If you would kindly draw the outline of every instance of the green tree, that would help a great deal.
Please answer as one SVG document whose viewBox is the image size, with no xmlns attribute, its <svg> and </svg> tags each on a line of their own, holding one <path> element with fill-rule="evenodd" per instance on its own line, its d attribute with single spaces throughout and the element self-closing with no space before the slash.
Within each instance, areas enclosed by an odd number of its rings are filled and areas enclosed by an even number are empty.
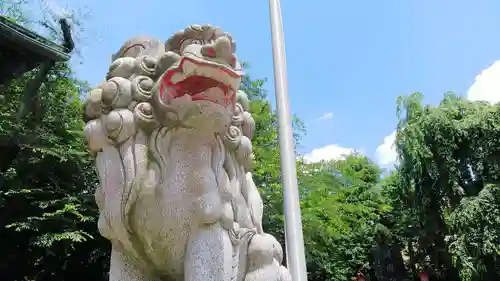
<svg viewBox="0 0 500 281">
<path fill-rule="evenodd" d="M 419 252 L 418 261 L 423 266 L 425 258 L 430 262 L 428 268 L 439 280 L 460 280 L 459 275 L 468 279 L 472 272 L 484 272 L 489 270 L 489 276 L 496 274 L 492 268 L 498 254 L 489 248 L 479 250 L 485 252 L 470 253 L 467 247 L 472 247 L 453 239 L 465 239 L 469 233 L 484 232 L 484 225 L 476 225 L 474 229 L 460 230 L 458 225 L 466 225 L 466 221 L 473 218 L 464 217 L 474 204 L 469 202 L 483 202 L 484 198 L 492 198 L 480 193 L 489 184 L 498 184 L 500 147 L 499 143 L 500 111 L 498 105 L 490 105 L 484 102 L 472 102 L 448 93 L 437 107 L 422 105 L 422 94 L 417 93 L 399 98 L 398 103 L 399 123 L 396 144 L 401 162 L 398 172 L 398 181 L 390 191 L 394 201 L 399 197 L 403 203 L 397 207 L 401 227 L 411 227 L 411 231 L 418 233 L 417 246 Z M 480 257 L 484 263 L 489 258 L 489 268 L 469 261 L 478 261 Z M 489 245 L 491 237 L 481 236 L 485 245 Z M 500 207 L 492 199 L 490 206 Z M 413 210 L 410 212 L 401 209 L 409 206 Z M 490 279 L 473 279 L 477 280 L 492 280 Z M 483 192 L 490 194 L 491 190 Z M 485 276 L 483 273 L 475 276 Z"/>
<path fill-rule="evenodd" d="M 81 135 L 83 126 L 80 96 L 87 88 L 85 83 L 76 79 L 67 63 L 56 63 L 44 77 L 33 106 L 20 121 L 16 118 L 28 86 L 41 70 L 37 68 L 4 86 L 0 90 L 3 100 L 0 106 L 0 188 L 0 235 L 3 239 L 0 250 L 4 253 L 0 267 L 0 275 L 7 280 L 64 280 L 74 278 L 104 279 L 103 265 L 108 262 L 107 253 L 107 244 L 97 233 L 96 224 L 97 212 L 93 199 L 93 191 L 97 181 Z M 16 22 L 29 27 L 34 24 L 26 13 L 26 1 L 3 1 L 0 5 L 1 14 Z"/>
<path fill-rule="evenodd" d="M 343 160 L 306 164 L 302 170 L 301 185 L 303 197 L 301 204 L 305 242 L 307 251 L 307 257 L 309 280 L 349 280 L 359 270 L 369 264 L 372 248 L 375 242 L 375 228 L 379 223 L 382 215 L 391 208 L 385 203 L 377 186 L 379 182 L 380 174 L 380 168 L 365 156 L 356 154 L 348 156 Z"/>
<path fill-rule="evenodd" d="M 459 270 L 461 279 L 465 281 L 480 280 L 498 280 L 500 277 L 500 189 L 498 185 L 487 185 L 478 195 L 463 199 L 458 208 L 447 217 L 450 233 L 447 237 L 450 253 L 452 254 L 454 263 Z"/>
<path fill-rule="evenodd" d="M 1 243 L 2 251 L 10 254 L 4 255 L 0 274 L 9 280 L 62 280 L 79 276 L 91 278 L 102 275 L 102 271 L 89 271 L 89 268 L 101 267 L 101 263 L 105 261 L 106 246 L 96 232 L 96 209 L 93 200 L 93 190 L 97 181 L 91 163 L 86 151 L 81 134 L 82 129 L 80 95 L 86 89 L 85 84 L 73 78 L 71 72 L 65 63 L 59 63 L 50 73 L 40 90 L 38 114 L 31 113 L 19 124 L 15 117 L 26 82 L 34 76 L 32 72 L 4 87 L 1 93 L 5 99 L 0 106 L 0 139 L 4 145 L 12 136 L 16 136 L 15 144 L 20 151 L 2 175 L 3 187 L 0 191 L 0 236 L 7 237 L 8 243 Z M 27 122 L 36 122 L 36 126 L 28 126 Z"/>
<path fill-rule="evenodd" d="M 388 203 L 392 208 L 388 216 L 391 218 L 391 222 L 388 226 L 392 235 L 391 237 L 392 241 L 404 245 L 404 250 L 407 254 L 409 259 L 408 268 L 415 278 L 419 271 L 416 267 L 418 254 L 414 246 L 418 242 L 420 230 L 423 227 L 419 220 L 418 211 L 413 204 L 415 195 L 413 190 L 407 190 L 404 186 L 404 181 L 401 177 L 401 173 L 399 169 L 396 169 L 383 179 L 381 183 L 382 192 Z"/>
<path fill-rule="evenodd" d="M 0 136 L 5 144 L 15 133 L 19 136 L 15 144 L 21 151 L 13 163 L 6 163 L 7 169 L 3 175 L 5 188 L 0 192 L 1 231 L 12 243 L 2 243 L 2 250 L 13 254 L 6 257 L 5 265 L 18 264 L 16 268 L 9 266 L 2 267 L 0 273 L 4 276 L 9 276 L 10 280 L 63 280 L 83 276 L 93 279 L 106 280 L 109 247 L 109 243 L 98 234 L 96 225 L 97 211 L 92 197 L 97 182 L 91 160 L 86 151 L 81 133 L 83 127 L 80 96 L 87 90 L 86 84 L 74 78 L 69 67 L 61 62 L 50 74 L 40 90 L 37 114 L 32 113 L 21 123 L 17 123 L 15 117 L 26 82 L 35 74 L 36 70 L 4 87 L 1 94 L 7 99 L 0 106 L 2 117 L 0 121 Z M 249 94 L 257 128 L 255 139 L 255 177 L 265 197 L 268 229 L 279 235 L 283 241 L 281 184 L 279 180 L 279 148 L 277 143 L 276 118 L 266 97 L 263 80 L 254 81 L 246 77 L 241 88 Z M 28 121 L 36 124 L 36 126 L 27 126 Z M 6 150 L 11 149 L 3 145 L 0 149 Z"/>
<path fill-rule="evenodd" d="M 266 80 L 254 80 L 249 76 L 245 76 L 242 82 L 240 89 L 246 92 L 251 102 L 251 112 L 256 124 L 256 129 L 252 140 L 254 157 L 253 170 L 253 175 L 256 185 L 259 189 L 263 198 L 264 204 L 265 215 L 263 219 L 263 226 L 266 231 L 276 236 L 284 248 L 284 227 L 282 187 L 281 183 L 280 160 L 276 112 L 273 110 L 268 98 L 267 92 L 264 87 Z M 305 134 L 305 128 L 303 122 L 294 115 L 293 125 L 295 142 L 299 144 L 300 138 Z"/>
</svg>

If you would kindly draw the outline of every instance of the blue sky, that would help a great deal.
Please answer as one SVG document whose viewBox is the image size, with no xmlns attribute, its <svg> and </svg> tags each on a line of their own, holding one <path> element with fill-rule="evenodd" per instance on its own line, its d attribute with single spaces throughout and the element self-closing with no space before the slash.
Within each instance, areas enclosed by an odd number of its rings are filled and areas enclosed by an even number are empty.
<svg viewBox="0 0 500 281">
<path fill-rule="evenodd" d="M 476 95 L 486 99 L 500 94 L 500 89 L 494 82 L 500 79 L 500 63 L 483 79 L 476 79 L 476 75 L 488 68 L 500 58 L 500 2 L 495 0 L 458 1 L 442 0 L 438 1 L 424 0 L 344 1 L 317 0 L 313 1 L 281 1 L 286 44 L 291 110 L 307 124 L 308 133 L 302 141 L 300 151 L 313 161 L 322 158 L 332 158 L 356 148 L 384 165 L 390 165 L 394 160 L 390 136 L 396 127 L 395 104 L 396 96 L 417 91 L 424 93 L 426 102 L 436 104 L 449 89 L 465 96 L 475 81 L 488 80 L 477 87 Z M 269 99 L 274 103 L 273 72 L 269 20 L 268 1 L 191 0 L 187 1 L 144 0 L 140 1 L 49 1 L 51 7 L 91 10 L 90 16 L 85 22 L 80 42 L 81 58 L 74 58 L 77 75 L 95 85 L 103 79 L 110 61 L 110 57 L 128 38 L 145 33 L 165 40 L 175 31 L 193 23 L 208 23 L 219 26 L 230 32 L 237 41 L 239 58 L 248 61 L 251 67 L 249 73 L 254 78 L 268 78 Z"/>
</svg>

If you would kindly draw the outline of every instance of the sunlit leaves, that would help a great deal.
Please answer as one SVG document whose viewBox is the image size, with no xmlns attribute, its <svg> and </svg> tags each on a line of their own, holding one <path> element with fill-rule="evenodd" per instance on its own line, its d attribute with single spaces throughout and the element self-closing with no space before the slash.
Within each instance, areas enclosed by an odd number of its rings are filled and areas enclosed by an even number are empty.
<svg viewBox="0 0 500 281">
<path fill-rule="evenodd" d="M 382 214 L 390 210 L 377 186 L 380 178 L 380 170 L 377 165 L 364 156 L 356 154 L 349 156 L 344 160 L 324 162 L 304 165 L 301 169 L 300 180 L 302 199 L 301 204 L 304 232 L 310 276 L 309 280 L 349 280 L 361 266 L 369 262 L 375 236 L 375 228 L 379 222 Z"/>
<path fill-rule="evenodd" d="M 435 269 L 434 273 L 449 279 L 457 278 L 452 266 L 456 266 L 463 280 L 494 280 L 500 271 L 494 268 L 498 254 L 492 250 L 500 241 L 491 238 L 498 231 L 491 220 L 481 217 L 487 212 L 493 214 L 500 208 L 500 204 L 487 195 L 495 189 L 483 189 L 488 183 L 497 184 L 499 179 L 500 141 L 500 107 L 482 102 L 472 102 L 448 92 L 438 106 L 423 105 L 421 93 L 398 98 L 398 114 L 399 120 L 396 144 L 400 160 L 399 168 L 384 185 L 384 192 L 390 199 L 394 208 L 393 212 L 398 222 L 395 230 L 401 237 L 405 237 L 416 243 L 419 252 L 413 262 L 422 262 L 426 256 L 432 257 L 431 263 Z M 485 271 L 492 276 L 484 277 Z M 489 205 L 484 202 L 489 197 Z M 489 245 L 486 249 L 479 245 Z M 491 225 L 487 230 L 485 225 Z"/>
<path fill-rule="evenodd" d="M 66 266 L 76 260 L 91 267 L 89 254 L 93 246 L 103 240 L 97 233 L 96 224 L 97 212 L 91 195 L 96 181 L 91 162 L 80 135 L 74 132 L 81 132 L 83 125 L 81 118 L 81 105 L 78 98 L 86 85 L 73 78 L 71 72 L 66 64 L 60 62 L 49 74 L 40 90 L 36 113 L 31 113 L 19 124 L 15 117 L 27 81 L 33 77 L 33 73 L 29 73 L 3 88 L 0 94 L 5 97 L 0 109 L 5 118 L 0 118 L 0 135 L 2 154 L 10 153 L 4 143 L 12 143 L 19 151 L 12 160 L 1 162 L 5 171 L 2 175 L 2 188 L 0 192 L 0 236 L 10 239 L 9 243 L 1 243 L 1 252 L 10 252 L 8 259 L 11 263 L 17 263 L 17 267 L 8 268 L 9 272 L 1 272 L 1 276 L 11 276 L 10 280 L 22 280 L 28 277 L 39 278 L 47 276 L 61 279 L 73 269 Z M 88 246 L 86 250 L 75 250 L 84 243 Z M 67 260 L 53 260 L 54 255 L 63 257 Z M 95 273 L 100 276 L 106 275 L 104 271 Z M 58 268 L 48 273 L 47 268 Z"/>
<path fill-rule="evenodd" d="M 484 188 L 477 196 L 463 199 L 459 207 L 450 214 L 447 218 L 447 222 L 450 227 L 450 233 L 447 237 L 450 252 L 453 254 L 453 262 L 459 269 L 462 280 L 467 281 L 473 280 L 478 277 L 491 274 L 491 270 L 495 271 L 495 265 L 500 263 L 500 187 L 495 185 L 491 185 Z"/>
</svg>

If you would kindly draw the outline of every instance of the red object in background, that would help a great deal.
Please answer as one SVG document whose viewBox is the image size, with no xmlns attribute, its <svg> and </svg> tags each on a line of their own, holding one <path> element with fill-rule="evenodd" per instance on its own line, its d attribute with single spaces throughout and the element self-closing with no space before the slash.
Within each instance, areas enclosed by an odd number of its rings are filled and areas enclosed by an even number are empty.
<svg viewBox="0 0 500 281">
<path fill-rule="evenodd" d="M 358 272 L 356 281 L 366 281 L 366 280 L 363 274 L 361 273 L 359 273 Z"/>
<path fill-rule="evenodd" d="M 427 273 L 423 272 L 421 272 L 420 275 L 420 281 L 429 281 L 429 278 Z"/>
</svg>

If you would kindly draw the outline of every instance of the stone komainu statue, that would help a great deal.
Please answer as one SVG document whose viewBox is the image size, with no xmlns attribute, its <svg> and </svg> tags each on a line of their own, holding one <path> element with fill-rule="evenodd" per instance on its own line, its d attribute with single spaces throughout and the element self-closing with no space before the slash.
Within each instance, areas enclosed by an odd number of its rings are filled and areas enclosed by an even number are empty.
<svg viewBox="0 0 500 281">
<path fill-rule="evenodd" d="M 114 55 L 105 82 L 90 92 L 85 102 L 85 136 L 89 149 L 94 156 L 100 183 L 95 195 L 100 212 L 98 226 L 100 233 L 112 242 L 110 281 L 291 281 L 288 270 L 282 266 L 283 253 L 280 245 L 273 236 L 262 232 L 263 203 L 251 175 L 252 149 L 251 140 L 255 124 L 249 109 L 249 101 L 245 93 L 239 90 L 242 76 L 242 69 L 234 53 L 236 46 L 230 35 L 209 25 L 193 25 L 176 33 L 165 43 L 151 37 L 136 37 L 130 40 Z"/>
</svg>

